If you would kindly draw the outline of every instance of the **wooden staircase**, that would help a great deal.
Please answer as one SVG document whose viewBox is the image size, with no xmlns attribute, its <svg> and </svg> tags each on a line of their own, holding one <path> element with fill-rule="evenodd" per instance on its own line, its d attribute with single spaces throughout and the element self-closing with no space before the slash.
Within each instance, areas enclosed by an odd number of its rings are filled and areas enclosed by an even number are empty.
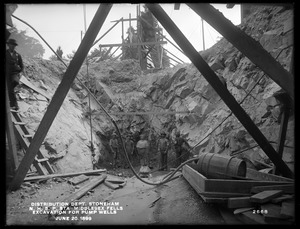
<svg viewBox="0 0 300 229">
<path fill-rule="evenodd" d="M 27 150 L 29 146 L 33 136 L 31 135 L 25 126 L 25 124 L 20 117 L 18 111 L 14 110 L 11 109 L 11 118 L 14 125 L 14 129 L 16 136 L 20 143 L 23 148 L 23 149 Z M 33 162 L 33 166 L 35 167 L 37 171 L 40 175 L 45 175 L 51 174 L 55 173 L 47 158 L 44 157 L 40 150 L 39 150 Z"/>
</svg>

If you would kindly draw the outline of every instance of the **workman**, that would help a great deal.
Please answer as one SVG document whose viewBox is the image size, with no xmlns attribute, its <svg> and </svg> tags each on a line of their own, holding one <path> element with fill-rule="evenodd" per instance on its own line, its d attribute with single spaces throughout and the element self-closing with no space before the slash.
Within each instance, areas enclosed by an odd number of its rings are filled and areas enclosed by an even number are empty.
<svg viewBox="0 0 300 229">
<path fill-rule="evenodd" d="M 153 168 L 152 163 L 152 159 L 153 155 L 157 152 L 155 151 L 156 147 L 154 130 L 155 129 L 151 128 L 150 129 L 148 137 L 149 147 L 148 161 L 148 165 L 151 170 Z"/>
<path fill-rule="evenodd" d="M 166 137 L 166 133 L 164 132 L 162 132 L 158 141 L 158 148 L 157 146 L 159 156 L 160 158 L 159 169 L 160 171 L 165 170 L 167 170 L 167 159 L 169 146 L 169 142 Z"/>
<path fill-rule="evenodd" d="M 109 142 L 110 149 L 113 154 L 113 168 L 117 168 L 116 167 L 118 163 L 119 151 L 119 142 L 117 138 L 117 134 L 115 133 L 113 133 L 111 138 Z"/>
<path fill-rule="evenodd" d="M 138 152 L 138 154 L 140 161 L 141 166 L 147 166 L 148 161 L 149 147 L 149 143 L 146 137 L 146 135 L 144 132 L 142 135 L 141 133 L 140 139 L 137 143 L 136 147 Z"/>
<path fill-rule="evenodd" d="M 188 156 L 189 151 L 191 148 L 187 141 L 181 136 L 179 131 L 178 131 L 175 136 L 176 136 L 175 141 L 175 145 L 174 143 L 175 148 L 176 158 L 176 165 L 177 167 L 186 159 L 188 158 L 187 154 Z"/>
<path fill-rule="evenodd" d="M 129 159 L 132 164 L 133 159 L 134 143 L 133 141 L 130 133 L 126 133 L 125 136 L 124 142 L 126 151 Z M 124 168 L 129 168 L 129 166 L 125 155 L 123 155 L 122 159 Z"/>
<path fill-rule="evenodd" d="M 15 50 L 16 46 L 18 45 L 15 39 L 9 39 L 7 42 L 8 48 L 6 51 L 6 78 L 10 103 L 10 107 L 15 110 L 18 110 L 19 108 L 17 101 L 17 99 L 14 91 L 16 86 L 19 85 L 20 77 L 21 77 L 20 73 L 22 72 L 24 68 L 23 61 L 21 55 L 17 52 Z"/>
</svg>

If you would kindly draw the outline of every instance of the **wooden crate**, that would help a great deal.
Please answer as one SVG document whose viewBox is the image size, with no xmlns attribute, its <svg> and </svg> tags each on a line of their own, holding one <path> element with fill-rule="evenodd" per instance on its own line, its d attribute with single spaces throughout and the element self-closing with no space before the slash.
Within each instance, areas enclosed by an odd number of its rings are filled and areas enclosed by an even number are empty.
<svg viewBox="0 0 300 229">
<path fill-rule="evenodd" d="M 200 173 L 192 168 L 188 165 L 184 165 L 182 172 L 184 177 L 188 182 L 194 189 L 202 198 L 206 203 L 207 201 L 216 203 L 220 202 L 225 203 L 229 196 L 251 196 L 251 191 L 252 187 L 273 185 L 277 185 L 290 184 L 294 181 L 290 179 L 269 174 L 263 174 L 254 170 L 247 169 L 247 173 L 246 177 L 254 180 L 247 180 L 215 179 L 209 179 L 204 176 Z M 214 196 L 213 193 L 217 193 L 219 194 Z M 223 197 L 221 193 L 224 193 Z"/>
</svg>

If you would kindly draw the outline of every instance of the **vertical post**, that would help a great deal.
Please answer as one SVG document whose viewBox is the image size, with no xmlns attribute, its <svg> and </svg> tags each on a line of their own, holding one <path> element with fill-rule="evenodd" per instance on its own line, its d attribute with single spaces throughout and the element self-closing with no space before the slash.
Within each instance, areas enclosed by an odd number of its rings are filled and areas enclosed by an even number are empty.
<svg viewBox="0 0 300 229">
<path fill-rule="evenodd" d="M 122 40 L 122 44 L 124 44 L 124 21 L 122 16 L 121 21 L 121 25 L 122 35 L 121 36 Z M 124 46 L 122 46 L 122 57 L 124 57 Z"/>
<path fill-rule="evenodd" d="M 5 97 L 6 115 L 6 134 L 9 148 L 10 158 L 14 159 L 13 160 L 12 162 L 13 168 L 12 170 L 14 171 L 16 170 L 18 166 L 18 162 L 16 144 L 16 140 L 14 132 L 13 123 L 12 123 L 10 110 L 8 92 L 8 88 L 6 85 L 5 89 L 6 99 Z M 7 165 L 10 166 L 12 165 Z"/>
<path fill-rule="evenodd" d="M 139 4 L 138 4 L 136 9 L 137 19 L 137 41 L 138 43 L 141 42 L 141 38 L 139 37 L 141 37 L 140 28 L 140 21 L 139 8 Z M 138 58 L 141 68 L 142 66 L 141 50 L 141 47 L 142 46 L 138 45 Z"/>
<path fill-rule="evenodd" d="M 90 49 L 112 6 L 112 4 L 101 4 L 98 9 L 78 49 L 70 63 L 64 75 L 62 80 L 54 94 L 45 114 L 31 142 L 21 163 L 18 168 L 14 178 L 9 188 L 12 190 L 18 189 L 23 181 L 37 153 L 49 130 L 72 84 L 78 73 L 80 68 Z"/>
<path fill-rule="evenodd" d="M 202 34 L 203 48 L 203 52 L 205 49 L 205 42 L 204 29 L 204 23 L 202 18 L 201 17 L 202 29 Z"/>
</svg>

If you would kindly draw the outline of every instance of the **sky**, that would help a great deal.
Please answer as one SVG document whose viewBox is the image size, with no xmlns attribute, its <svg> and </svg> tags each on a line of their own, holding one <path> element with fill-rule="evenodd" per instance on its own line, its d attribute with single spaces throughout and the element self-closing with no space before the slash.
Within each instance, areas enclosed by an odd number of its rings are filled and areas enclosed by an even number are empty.
<svg viewBox="0 0 300 229">
<path fill-rule="evenodd" d="M 29 24 L 40 33 L 40 34 L 55 51 L 60 45 L 63 52 L 63 57 L 76 51 L 80 44 L 82 35 L 88 27 L 94 16 L 100 4 L 19 4 L 13 15 L 23 20 Z M 159 4 L 192 44 L 197 51 L 203 50 L 202 29 L 201 17 L 185 4 L 180 4 L 180 10 L 174 10 L 174 4 Z M 113 4 L 111 9 L 96 39 L 96 40 L 114 25 L 114 21 L 122 18 L 126 19 L 130 18 L 136 18 L 137 4 Z M 217 9 L 234 24 L 239 25 L 241 21 L 240 5 L 236 5 L 231 9 L 227 9 L 225 4 L 211 4 Z M 122 43 L 122 25 L 120 23 L 115 27 L 90 50 L 91 51 L 99 45 Z M 15 18 L 12 18 L 14 26 L 19 30 L 26 30 L 26 34 L 39 40 L 45 50 L 43 58 L 47 59 L 54 54 L 38 35 L 29 27 Z M 222 36 L 204 21 L 205 50 L 210 47 Z M 169 43 L 162 46 L 185 62 L 190 63 L 191 61 L 172 45 Z M 163 34 L 176 45 L 176 43 L 168 33 L 163 28 Z M 124 22 L 124 35 L 126 38 L 126 32 L 129 26 L 129 22 Z M 136 29 L 136 23 L 131 21 L 131 25 Z M 144 10 L 141 3 L 140 10 Z M 118 50 L 115 54 L 116 56 L 119 52 Z"/>
</svg>

